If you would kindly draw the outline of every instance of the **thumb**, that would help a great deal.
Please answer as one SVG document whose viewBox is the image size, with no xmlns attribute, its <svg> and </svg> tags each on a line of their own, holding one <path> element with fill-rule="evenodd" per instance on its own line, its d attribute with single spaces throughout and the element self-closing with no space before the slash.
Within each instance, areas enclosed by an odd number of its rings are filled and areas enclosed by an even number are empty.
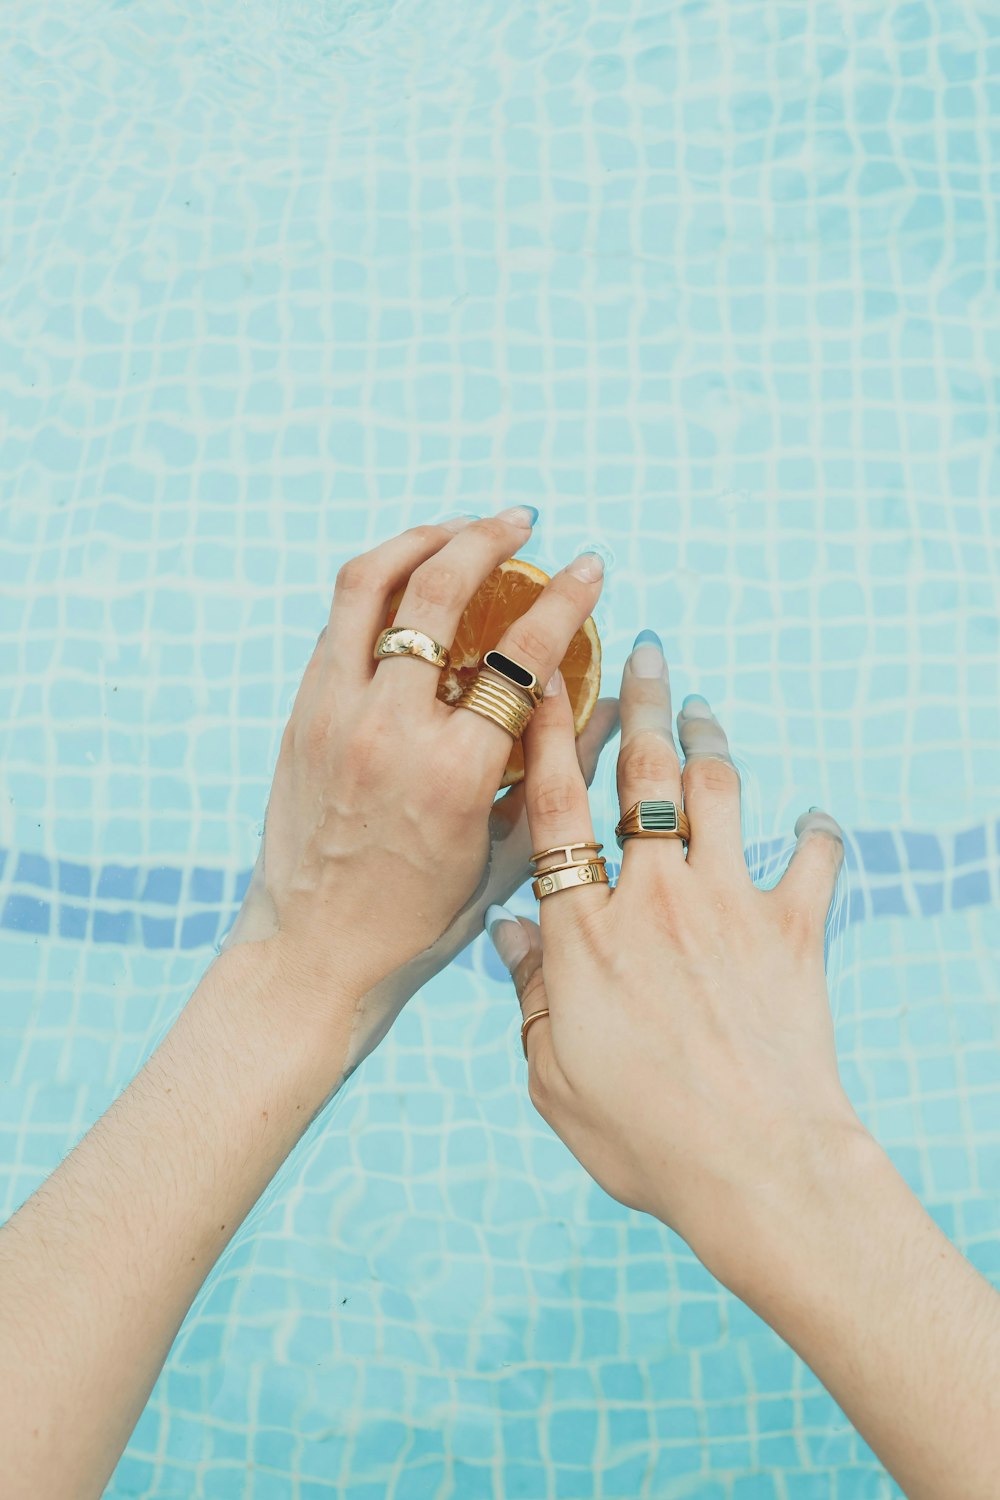
<svg viewBox="0 0 1000 1500">
<path fill-rule="evenodd" d="M 519 918 L 502 905 L 491 905 L 485 915 L 486 930 L 501 960 L 512 977 L 523 1019 L 548 1008 L 543 969 L 542 935 L 538 924 L 528 918 Z M 536 1058 L 542 1045 L 548 1051 L 551 1046 L 548 1017 L 544 1016 L 530 1025 L 526 1037 L 529 1064 Z"/>
</svg>

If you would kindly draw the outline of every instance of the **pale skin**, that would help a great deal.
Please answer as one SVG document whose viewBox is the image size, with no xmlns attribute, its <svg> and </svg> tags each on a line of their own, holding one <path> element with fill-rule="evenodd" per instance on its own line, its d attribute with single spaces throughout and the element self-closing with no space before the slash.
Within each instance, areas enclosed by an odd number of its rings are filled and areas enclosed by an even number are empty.
<svg viewBox="0 0 1000 1500">
<path fill-rule="evenodd" d="M 338 575 L 328 621 L 303 675 L 274 771 L 261 854 L 242 909 L 228 939 L 160 1046 L 119 1099 L 0 1232 L 0 1492 L 5 1500 L 89 1500 L 102 1494 L 190 1305 L 222 1250 L 311 1121 L 388 1029 L 407 998 L 480 932 L 488 904 L 507 899 L 527 876 L 530 847 L 520 786 L 493 802 L 510 752 L 510 736 L 482 717 L 438 703 L 436 669 L 413 659 L 371 660 L 395 588 L 407 585 L 398 618 L 447 643 L 478 584 L 528 540 L 533 517 L 518 508 L 500 517 L 415 528 L 347 564 Z M 542 596 L 497 644 L 547 680 L 601 594 L 601 560 L 588 553 L 556 574 Z M 583 772 L 592 777 L 602 745 L 617 729 L 617 700 L 602 702 L 577 745 Z M 391 881 L 391 918 L 380 898 Z"/>
<path fill-rule="evenodd" d="M 577 742 L 559 677 L 526 734 L 527 784 L 493 803 L 511 741 L 495 724 L 437 702 L 435 669 L 413 659 L 370 660 L 393 588 L 407 584 L 398 618 L 446 643 L 477 584 L 529 537 L 531 516 L 515 513 L 467 524 L 416 528 L 341 570 L 327 625 L 306 668 L 277 762 L 256 873 L 230 937 L 148 1064 L 63 1163 L 0 1231 L 0 1491 L 11 1500 L 84 1500 L 101 1495 L 193 1299 L 221 1251 L 310 1122 L 383 1035 L 408 997 L 480 930 L 490 905 L 494 940 L 511 961 L 523 1008 L 551 1010 L 529 1033 L 531 1097 L 582 1163 L 612 1195 L 671 1224 L 712 1271 L 800 1351 L 912 1497 L 987 1497 L 999 1456 L 1000 1299 L 938 1231 L 851 1110 L 838 1081 L 822 958 L 823 925 L 840 857 L 839 829 L 824 814 L 800 820 L 798 852 L 775 892 L 756 891 L 741 860 L 738 781 L 717 721 L 682 713 L 679 722 L 692 841 L 629 844 L 619 888 L 565 892 L 542 905 L 541 926 L 497 919 L 498 905 L 523 883 L 529 850 L 591 834 L 585 787 L 617 722 L 617 701 L 604 701 Z M 641 679 L 633 655 L 622 682 L 621 798 L 681 795 L 665 668 Z M 548 681 L 601 592 L 600 567 L 588 554 L 559 573 L 537 603 L 496 645 Z M 392 887 L 391 922 L 381 898 Z"/>
<path fill-rule="evenodd" d="M 839 1080 L 823 959 L 824 926 L 844 851 L 839 826 L 821 811 L 799 818 L 797 850 L 777 887 L 763 892 L 750 881 L 741 841 L 740 782 L 721 726 L 704 700 L 689 700 L 677 720 L 684 769 L 674 743 L 668 672 L 658 643 L 636 648 L 623 674 L 618 788 L 622 810 L 641 798 L 682 800 L 692 825 L 688 851 L 675 839 L 627 840 L 617 889 L 591 885 L 545 897 L 536 924 L 495 909 L 487 917 L 498 950 L 512 971 L 524 1016 L 549 1009 L 527 1032 L 530 1094 L 537 1108 L 589 1172 L 617 1200 L 654 1215 L 679 1233 L 708 1269 L 773 1327 L 806 1360 L 912 1500 L 989 1500 L 996 1495 L 1000 1453 L 1000 1297 L 939 1230 L 856 1115 Z M 575 766 L 568 698 L 558 683 L 525 733 L 527 812 L 536 850 L 593 835 L 586 787 Z"/>
</svg>

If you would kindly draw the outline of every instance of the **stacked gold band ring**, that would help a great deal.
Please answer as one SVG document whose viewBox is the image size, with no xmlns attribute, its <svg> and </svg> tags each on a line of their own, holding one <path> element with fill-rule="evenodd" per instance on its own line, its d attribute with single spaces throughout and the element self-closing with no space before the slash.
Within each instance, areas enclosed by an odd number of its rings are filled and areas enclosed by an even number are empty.
<svg viewBox="0 0 1000 1500">
<path fill-rule="evenodd" d="M 688 843 L 690 836 L 690 824 L 686 815 L 672 800 L 638 800 L 626 810 L 615 829 L 616 840 L 620 849 L 628 838 L 676 838 Z"/>
<path fill-rule="evenodd" d="M 468 709 L 485 717 L 497 724 L 515 739 L 519 739 L 534 713 L 534 706 L 523 694 L 501 682 L 480 673 L 469 684 L 455 704 L 456 708 Z"/>
<path fill-rule="evenodd" d="M 494 649 L 485 654 L 480 670 L 454 706 L 469 709 L 495 722 L 515 739 L 519 739 L 542 697 L 542 690 L 535 675 L 519 663 Z"/>
<path fill-rule="evenodd" d="M 576 888 L 585 885 L 609 883 L 605 860 L 598 856 L 603 844 L 591 840 L 575 842 L 539 851 L 530 856 L 530 862 L 536 866 L 536 873 L 532 883 L 533 893 L 539 901 L 561 890 Z M 538 867 L 540 861 L 554 855 L 563 856 L 560 862 Z M 574 851 L 595 851 L 582 859 L 574 858 Z"/>
<path fill-rule="evenodd" d="M 423 632 L 408 627 L 392 626 L 382 631 L 375 644 L 373 655 L 376 660 L 394 656 L 414 656 L 442 670 L 450 664 L 450 654 L 448 649 Z"/>
<path fill-rule="evenodd" d="M 542 871 L 532 882 L 532 890 L 537 899 L 541 901 L 552 894 L 562 890 L 593 884 L 609 884 L 605 859 L 600 859 L 571 865 L 554 867 L 550 870 Z"/>
</svg>

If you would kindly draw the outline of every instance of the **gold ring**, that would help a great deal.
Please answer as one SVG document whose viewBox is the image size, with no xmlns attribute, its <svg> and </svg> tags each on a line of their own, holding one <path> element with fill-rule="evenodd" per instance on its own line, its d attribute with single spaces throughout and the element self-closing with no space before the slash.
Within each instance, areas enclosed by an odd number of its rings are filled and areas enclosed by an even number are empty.
<svg viewBox="0 0 1000 1500">
<path fill-rule="evenodd" d="M 600 858 L 593 860 L 543 871 L 532 881 L 532 891 L 539 901 L 559 891 L 594 884 L 609 884 L 605 860 Z"/>
<path fill-rule="evenodd" d="M 516 740 L 520 737 L 534 713 L 534 707 L 523 694 L 506 684 L 479 673 L 465 689 L 454 707 L 468 709 L 495 722 Z"/>
<path fill-rule="evenodd" d="M 536 708 L 540 704 L 544 695 L 544 690 L 536 675 L 527 668 L 496 649 L 487 652 L 482 661 L 482 665 L 528 695 Z"/>
<path fill-rule="evenodd" d="M 561 854 L 567 862 L 571 862 L 573 851 L 579 849 L 594 850 L 597 854 L 604 847 L 602 843 L 594 841 L 581 841 L 562 846 L 557 846 L 534 853 L 529 856 L 529 862 L 534 864 L 550 855 Z"/>
<path fill-rule="evenodd" d="M 391 626 L 381 632 L 375 644 L 373 655 L 376 660 L 397 656 L 412 656 L 428 662 L 442 670 L 450 664 L 450 654 L 448 649 L 423 632 L 409 627 Z"/>
<path fill-rule="evenodd" d="M 615 829 L 616 840 L 620 849 L 628 838 L 676 838 L 688 843 L 690 836 L 690 825 L 687 817 L 672 800 L 641 800 L 634 803 L 625 811 Z"/>
<path fill-rule="evenodd" d="M 523 1019 L 521 1027 L 521 1033 L 522 1047 L 526 1061 L 528 1057 L 526 1041 L 527 1033 L 531 1025 L 537 1020 L 550 1014 L 547 1008 L 536 1011 L 530 1014 Z"/>
</svg>

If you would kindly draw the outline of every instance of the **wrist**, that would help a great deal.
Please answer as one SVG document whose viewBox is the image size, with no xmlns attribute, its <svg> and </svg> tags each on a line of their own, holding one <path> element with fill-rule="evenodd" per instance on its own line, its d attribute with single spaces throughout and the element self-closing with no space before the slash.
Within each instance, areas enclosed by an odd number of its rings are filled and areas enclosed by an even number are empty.
<svg viewBox="0 0 1000 1500">
<path fill-rule="evenodd" d="M 885 1152 L 852 1111 L 819 1127 L 811 1125 L 775 1155 L 775 1169 L 734 1216 L 723 1247 L 705 1260 L 712 1273 L 758 1314 L 775 1327 L 786 1305 L 796 1306 L 821 1286 L 826 1272 L 834 1267 L 845 1238 L 857 1232 L 878 1202 L 888 1174 L 897 1177 Z"/>
<path fill-rule="evenodd" d="M 330 1093 L 340 1086 L 346 1074 L 357 999 L 344 987 L 322 983 L 288 952 L 280 934 L 265 939 L 244 941 L 227 948 L 213 960 L 189 1002 L 189 1008 L 209 1009 L 222 1034 L 238 1038 L 241 1050 L 273 1061 L 274 1069 L 290 1077 L 301 1076 L 303 1088 Z"/>
</svg>

